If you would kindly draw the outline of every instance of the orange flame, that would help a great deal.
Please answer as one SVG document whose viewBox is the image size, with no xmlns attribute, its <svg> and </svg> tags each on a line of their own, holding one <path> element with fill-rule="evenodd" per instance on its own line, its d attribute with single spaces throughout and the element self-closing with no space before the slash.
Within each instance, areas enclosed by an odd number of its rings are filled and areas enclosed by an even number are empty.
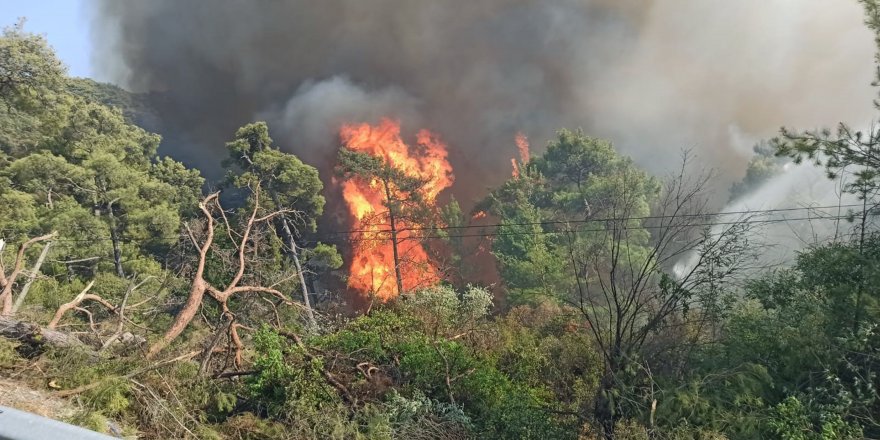
<svg viewBox="0 0 880 440">
<path fill-rule="evenodd" d="M 515 140 L 519 153 L 521 161 L 524 164 L 530 162 L 530 145 L 527 137 L 524 133 L 520 132 L 516 134 Z"/>
<path fill-rule="evenodd" d="M 487 213 L 484 211 L 479 211 L 473 215 L 472 220 L 479 220 L 487 217 Z"/>
<path fill-rule="evenodd" d="M 530 147 L 528 139 L 522 132 L 518 132 L 515 137 L 515 142 L 518 149 L 521 162 L 517 162 L 516 158 L 511 158 L 512 172 L 512 177 L 517 179 L 521 176 L 520 163 L 524 165 L 528 163 L 530 159 Z"/>
<path fill-rule="evenodd" d="M 390 226 L 383 185 L 377 180 L 350 179 L 342 183 L 343 196 L 353 220 L 355 235 L 348 287 L 364 294 L 372 294 L 384 301 L 398 295 L 395 277 L 395 265 L 392 245 L 389 234 Z M 350 150 L 367 153 L 384 159 L 386 163 L 407 174 L 428 181 L 422 189 L 422 195 L 429 206 L 433 206 L 439 193 L 453 184 L 452 168 L 448 161 L 446 145 L 434 134 L 426 130 L 419 131 L 416 136 L 416 145 L 412 148 L 402 140 L 400 122 L 384 119 L 376 126 L 366 124 L 344 125 L 339 132 L 344 146 Z M 397 220 L 399 260 L 404 290 L 411 290 L 418 287 L 436 283 L 440 278 L 437 268 L 432 264 L 424 248 L 409 229 L 420 226 Z"/>
</svg>

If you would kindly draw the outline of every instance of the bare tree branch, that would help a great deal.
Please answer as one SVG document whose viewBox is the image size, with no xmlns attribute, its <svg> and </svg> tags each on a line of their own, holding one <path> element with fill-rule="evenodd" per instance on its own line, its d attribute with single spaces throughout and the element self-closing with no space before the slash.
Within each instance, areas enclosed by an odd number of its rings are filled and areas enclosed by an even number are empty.
<svg viewBox="0 0 880 440">
<path fill-rule="evenodd" d="M 36 243 L 54 239 L 57 235 L 56 231 L 52 233 L 30 239 L 21 244 L 18 250 L 12 271 L 7 276 L 6 269 L 0 261 L 0 302 L 2 302 L 2 310 L 1 314 L 5 316 L 11 316 L 13 313 L 13 296 L 12 292 L 14 284 L 21 273 L 25 263 L 25 253 L 29 247 Z"/>
</svg>

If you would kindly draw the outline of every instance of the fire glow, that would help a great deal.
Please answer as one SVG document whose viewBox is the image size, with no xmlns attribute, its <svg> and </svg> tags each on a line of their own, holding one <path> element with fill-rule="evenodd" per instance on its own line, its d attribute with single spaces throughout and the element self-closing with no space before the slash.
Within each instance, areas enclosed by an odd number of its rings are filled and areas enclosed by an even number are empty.
<svg viewBox="0 0 880 440">
<path fill-rule="evenodd" d="M 377 299 L 386 301 L 398 295 L 395 277 L 395 263 L 392 243 L 389 236 L 390 223 L 384 188 L 378 180 L 351 179 L 342 183 L 343 196 L 353 221 L 353 257 L 350 265 L 348 286 L 364 295 L 375 295 Z M 422 189 L 425 202 L 433 208 L 439 194 L 452 185 L 454 177 L 448 158 L 447 147 L 436 135 L 427 130 L 417 132 L 415 145 L 411 147 L 402 140 L 400 122 L 384 119 L 378 125 L 362 124 L 344 125 L 340 131 L 340 137 L 345 148 L 382 158 L 385 162 L 410 176 L 425 180 L 427 184 Z M 398 231 L 398 249 L 403 289 L 407 291 L 438 282 L 440 278 L 439 271 L 431 261 L 419 238 L 414 236 L 412 229 L 422 226 L 398 220 L 395 224 Z"/>
<path fill-rule="evenodd" d="M 516 158 L 511 158 L 512 172 L 512 176 L 518 179 L 520 176 L 520 164 L 525 165 L 530 161 L 530 145 L 528 139 L 525 134 L 520 132 L 516 134 L 515 141 L 520 157 L 520 163 L 517 162 Z"/>
</svg>

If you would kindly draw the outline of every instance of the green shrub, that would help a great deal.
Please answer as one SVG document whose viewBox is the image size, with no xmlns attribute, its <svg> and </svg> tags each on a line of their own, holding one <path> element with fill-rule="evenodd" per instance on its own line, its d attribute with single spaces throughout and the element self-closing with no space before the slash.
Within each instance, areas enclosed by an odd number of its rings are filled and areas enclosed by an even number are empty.
<svg viewBox="0 0 880 440">
<path fill-rule="evenodd" d="M 7 339 L 0 337 L 0 370 L 5 369 L 13 369 L 20 365 L 22 359 L 16 350 L 18 344 Z"/>
<path fill-rule="evenodd" d="M 771 431 L 783 440 L 855 440 L 863 438 L 861 430 L 858 426 L 847 423 L 837 414 L 812 414 L 803 404 L 800 400 L 794 397 L 789 397 L 774 407 L 767 425 Z"/>
</svg>

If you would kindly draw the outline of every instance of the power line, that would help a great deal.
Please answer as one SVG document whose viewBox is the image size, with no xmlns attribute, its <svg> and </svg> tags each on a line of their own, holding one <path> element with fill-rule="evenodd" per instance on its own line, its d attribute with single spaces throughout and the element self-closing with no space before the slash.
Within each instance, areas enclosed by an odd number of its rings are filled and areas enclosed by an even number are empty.
<svg viewBox="0 0 880 440">
<path fill-rule="evenodd" d="M 744 224 L 768 224 L 812 220 L 845 220 L 851 218 L 848 216 L 835 216 L 833 217 L 812 217 L 790 218 L 758 220 L 748 220 L 724 222 L 715 222 L 680 224 L 672 226 L 666 225 L 642 225 L 629 228 L 624 227 L 621 229 L 644 230 L 648 230 L 661 229 L 673 227 L 678 228 L 724 226 L 728 226 Z M 584 229 L 553 231 L 546 231 L 542 230 L 534 231 L 512 232 L 491 232 L 470 234 L 450 235 L 419 236 L 411 238 L 426 239 L 435 239 L 458 238 L 512 236 L 537 235 L 551 235 L 571 233 L 602 232 L 610 231 L 605 228 L 596 228 L 594 229 Z M 390 240 L 390 237 L 364 237 L 360 238 L 353 238 L 342 240 L 347 242 L 370 241 L 385 241 Z"/>
<path fill-rule="evenodd" d="M 396 232 L 427 230 L 441 230 L 464 229 L 518 226 L 548 226 L 553 225 L 610 222 L 678 218 L 710 217 L 732 215 L 763 214 L 809 210 L 855 208 L 864 206 L 861 204 L 840 205 L 811 207 L 787 208 L 758 210 L 726 211 L 697 214 L 683 214 L 665 215 L 600 218 L 576 220 L 563 220 L 515 223 L 501 223 L 481 225 L 472 225 L 428 227 L 418 226 L 401 228 Z M 321 234 L 326 235 L 343 235 L 355 233 L 390 233 L 391 229 L 379 230 L 358 229 L 345 231 L 330 231 Z M 378 224 L 375 226 L 391 226 L 386 224 Z"/>
<path fill-rule="evenodd" d="M 732 215 L 753 215 L 757 216 L 777 213 L 831 209 L 840 209 L 864 206 L 861 204 L 842 205 L 739 211 L 725 211 L 710 213 L 620 217 L 611 217 L 577 220 L 562 220 L 535 222 L 501 223 L 482 225 L 443 226 L 431 227 L 407 227 L 397 230 L 398 233 L 410 231 L 439 231 L 495 228 L 493 232 L 451 235 L 430 235 L 416 237 L 422 239 L 431 239 L 485 237 L 515 235 L 556 234 L 578 232 L 604 232 L 607 228 L 602 228 L 556 231 L 541 230 L 517 232 L 496 232 L 501 227 L 566 225 L 577 224 L 621 222 L 639 220 L 658 220 L 674 218 L 705 218 Z M 710 222 L 681 224 L 673 226 L 682 228 L 746 224 L 769 224 L 783 222 L 814 220 L 847 220 L 850 216 L 837 215 L 839 216 L 789 218 L 775 219 L 757 219 L 720 222 Z M 363 241 L 387 241 L 390 237 L 373 237 L 332 239 L 331 236 L 362 234 L 378 235 L 391 233 L 391 229 L 369 230 L 364 228 L 344 231 L 334 231 L 318 234 L 316 238 L 328 238 L 335 240 L 348 242 Z M 125 243 L 144 241 L 180 240 L 183 234 L 171 236 L 149 237 L 144 239 L 120 238 L 116 240 Z M 74 243 L 85 243 L 101 241 L 112 241 L 112 237 L 92 237 L 80 239 L 66 238 L 56 239 L 55 242 Z M 640 225 L 629 229 L 645 229 L 650 230 L 667 228 L 671 225 Z M 305 240 L 309 243 L 317 243 L 313 240 Z"/>
</svg>

